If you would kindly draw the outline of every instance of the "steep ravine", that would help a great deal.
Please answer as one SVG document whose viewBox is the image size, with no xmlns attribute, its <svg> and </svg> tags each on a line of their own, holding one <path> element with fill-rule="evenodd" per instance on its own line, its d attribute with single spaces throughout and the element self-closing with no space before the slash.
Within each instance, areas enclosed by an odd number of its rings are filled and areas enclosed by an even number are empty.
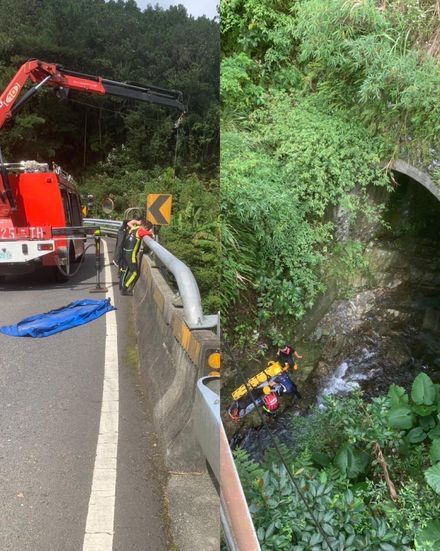
<svg viewBox="0 0 440 551">
<path fill-rule="evenodd" d="M 377 232 L 368 244 L 366 251 L 369 267 L 369 277 L 358 278 L 350 298 L 334 300 L 323 316 L 321 311 L 306 339 L 298 343 L 298 349 L 315 356 L 313 369 L 305 382 L 298 374 L 304 400 L 289 402 L 285 410 L 278 418 L 269 420 L 271 431 L 286 444 L 295 443 L 289 420 L 291 415 L 305 414 L 311 405 L 321 403 L 326 394 L 346 394 L 357 388 L 362 388 L 367 398 L 386 392 L 390 384 L 394 382 L 408 388 L 416 375 L 421 371 L 428 373 L 436 382 L 440 382 L 440 206 L 423 188 L 418 188 L 414 182 L 406 178 L 388 201 L 386 217 L 388 228 Z M 245 448 L 257 459 L 261 458 L 262 451 L 272 444 L 265 428 L 257 427 L 237 431 L 231 443 Z"/>
</svg>

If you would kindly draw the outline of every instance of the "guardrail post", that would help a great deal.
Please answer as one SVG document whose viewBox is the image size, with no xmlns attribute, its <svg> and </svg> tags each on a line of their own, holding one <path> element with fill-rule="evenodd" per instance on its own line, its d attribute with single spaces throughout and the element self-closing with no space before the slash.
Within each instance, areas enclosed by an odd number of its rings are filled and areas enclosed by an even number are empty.
<svg viewBox="0 0 440 551">
<path fill-rule="evenodd" d="M 95 252 L 95 257 L 96 279 L 96 285 L 94 289 L 90 290 L 91 293 L 107 293 L 107 288 L 101 286 L 100 276 L 101 272 L 101 233 L 99 229 L 94 232 Z"/>
</svg>

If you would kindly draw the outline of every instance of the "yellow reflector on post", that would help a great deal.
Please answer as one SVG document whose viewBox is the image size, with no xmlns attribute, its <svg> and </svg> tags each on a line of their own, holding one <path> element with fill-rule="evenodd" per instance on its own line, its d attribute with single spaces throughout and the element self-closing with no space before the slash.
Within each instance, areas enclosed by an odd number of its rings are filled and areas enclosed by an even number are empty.
<svg viewBox="0 0 440 551">
<path fill-rule="evenodd" d="M 219 352 L 213 352 L 208 358 L 208 363 L 209 367 L 213 369 L 218 370 L 221 368 L 221 356 Z"/>
</svg>

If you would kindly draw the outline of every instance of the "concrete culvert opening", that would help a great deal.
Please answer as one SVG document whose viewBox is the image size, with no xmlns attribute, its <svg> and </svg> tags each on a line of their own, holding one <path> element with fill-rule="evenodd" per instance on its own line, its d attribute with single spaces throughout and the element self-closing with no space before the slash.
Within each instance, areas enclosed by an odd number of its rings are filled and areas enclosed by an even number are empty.
<svg viewBox="0 0 440 551">
<path fill-rule="evenodd" d="M 379 230 L 367 250 L 371 280 L 368 289 L 356 295 L 361 313 L 359 326 L 348 337 L 337 362 L 348 390 L 352 387 L 361 386 L 367 394 L 374 395 L 385 392 L 391 383 L 398 383 L 409 389 L 414 377 L 423 370 L 437 383 L 440 379 L 440 201 L 419 182 L 408 175 L 396 171 L 392 174 L 397 184 L 388 199 L 384 216 L 387 226 Z"/>
</svg>

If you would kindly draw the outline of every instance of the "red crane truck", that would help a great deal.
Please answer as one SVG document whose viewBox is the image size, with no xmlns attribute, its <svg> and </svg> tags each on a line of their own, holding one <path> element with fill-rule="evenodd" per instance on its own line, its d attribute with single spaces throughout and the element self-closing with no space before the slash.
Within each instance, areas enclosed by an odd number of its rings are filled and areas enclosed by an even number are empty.
<svg viewBox="0 0 440 551">
<path fill-rule="evenodd" d="M 78 261 L 84 253 L 85 239 L 81 237 L 82 217 L 79 191 L 72 177 L 57 166 L 33 161 L 23 161 L 15 163 L 4 163 L 0 149 L 0 276 L 32 272 L 39 267 L 50 267 L 57 279 L 68 280 L 71 270 L 71 263 Z M 70 90 L 106 95 L 113 95 L 135 100 L 153 103 L 173 108 L 184 114 L 183 94 L 179 91 L 133 83 L 119 82 L 67 70 L 56 64 L 31 59 L 21 66 L 0 97 L 0 129 L 35 94 L 44 86 L 52 87 L 60 97 L 66 97 Z M 23 93 L 24 87 L 29 80 L 33 83 L 32 87 Z"/>
</svg>

